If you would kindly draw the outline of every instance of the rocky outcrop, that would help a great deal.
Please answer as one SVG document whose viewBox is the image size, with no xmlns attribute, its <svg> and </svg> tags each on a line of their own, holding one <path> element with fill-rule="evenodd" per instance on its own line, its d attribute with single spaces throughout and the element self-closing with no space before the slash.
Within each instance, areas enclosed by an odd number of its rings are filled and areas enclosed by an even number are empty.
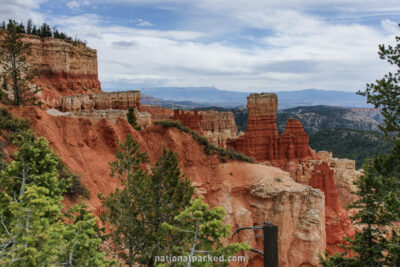
<svg viewBox="0 0 400 267">
<path fill-rule="evenodd" d="M 126 110 L 132 107 L 136 108 L 140 107 L 141 99 L 141 95 L 140 91 L 125 91 L 121 92 L 106 92 L 98 94 L 89 94 L 72 96 L 68 96 L 60 97 L 60 102 L 59 109 L 64 112 L 72 111 L 91 110 L 104 110 L 108 109 L 121 110 Z"/>
<path fill-rule="evenodd" d="M 287 123 L 286 128 L 282 135 L 278 136 L 276 121 L 276 113 L 278 105 L 278 100 L 276 94 L 264 93 L 259 94 L 252 94 L 247 98 L 248 122 L 245 134 L 237 139 L 228 140 L 227 145 L 235 150 L 243 153 L 253 158 L 258 161 L 263 161 L 303 159 L 312 158 L 313 154 L 308 145 L 308 137 L 299 121 L 291 119 Z"/>
<path fill-rule="evenodd" d="M 101 92 L 101 87 L 98 78 L 98 71 L 97 54 L 96 50 L 90 48 L 82 44 L 76 44 L 64 40 L 53 38 L 42 38 L 30 35 L 25 35 L 24 41 L 31 44 L 32 52 L 30 59 L 33 63 L 37 65 L 40 74 L 39 78 L 35 81 L 43 90 L 39 93 L 42 99 L 49 107 L 56 107 L 58 103 L 57 98 L 61 96 L 82 94 L 95 93 Z"/>
<path fill-rule="evenodd" d="M 151 161 L 157 160 L 165 146 L 177 153 L 181 170 L 192 181 L 197 193 L 202 195 L 211 206 L 222 206 L 227 210 L 228 216 L 226 222 L 232 224 L 234 229 L 242 226 L 259 225 L 267 220 L 279 226 L 279 266 L 289 267 L 318 266 L 318 254 L 325 250 L 325 227 L 324 196 L 322 192 L 309 186 L 298 184 L 290 178 L 288 173 L 277 168 L 264 165 L 233 161 L 226 163 L 221 163 L 216 155 L 206 155 L 202 147 L 190 135 L 173 128 L 166 128 L 159 126 L 152 126 L 140 131 L 135 131 L 125 119 L 119 118 L 115 124 L 104 118 L 94 121 L 89 119 L 58 116 L 53 116 L 35 107 L 14 107 L 14 112 L 30 120 L 36 133 L 47 138 L 54 150 L 73 172 L 81 174 L 83 182 L 90 188 L 91 198 L 85 201 L 95 211 L 101 204 L 96 194 L 101 193 L 106 195 L 119 186 L 119 180 L 110 178 L 110 166 L 106 163 L 115 160 L 116 140 L 124 140 L 129 133 L 139 142 L 141 149 L 147 151 Z M 256 248 L 261 249 L 262 242 L 255 232 L 242 232 L 233 242 L 246 241 Z M 260 266 L 260 258 L 249 252 L 247 256 L 248 262 L 240 266 Z"/>
<path fill-rule="evenodd" d="M 53 116 L 73 117 L 76 118 L 85 118 L 90 120 L 95 123 L 102 119 L 106 119 L 114 124 L 116 123 L 118 119 L 126 119 L 128 111 L 126 110 L 115 110 L 111 109 L 101 110 L 83 110 L 76 112 L 61 112 L 55 109 L 47 110 L 47 113 Z M 147 112 L 140 112 L 135 108 L 135 112 L 136 120 L 137 124 L 143 128 L 149 127 L 152 123 L 151 119 L 151 115 Z"/>
<path fill-rule="evenodd" d="M 284 159 L 289 160 L 309 158 L 313 155 L 312 154 L 311 149 L 308 144 L 309 142 L 309 138 L 307 134 L 306 134 L 302 125 L 298 120 L 292 119 L 290 118 L 287 123 L 285 130 L 279 137 L 279 159 Z"/>
<path fill-rule="evenodd" d="M 198 110 L 194 110 L 193 112 L 181 110 L 182 109 L 176 109 L 175 108 L 173 117 L 170 119 L 174 120 L 179 121 L 185 126 L 190 128 L 195 131 L 202 133 L 201 124 L 204 120 L 204 119 L 198 112 Z"/>
<path fill-rule="evenodd" d="M 245 135 L 235 140 L 230 140 L 227 142 L 227 146 L 232 148 L 237 151 L 241 152 L 253 158 L 258 161 L 262 161 L 276 159 L 279 157 L 278 142 L 278 133 L 276 125 L 276 113 L 278 105 L 278 100 L 276 94 L 263 93 L 261 94 L 251 94 L 247 98 L 248 120 Z"/>
<path fill-rule="evenodd" d="M 325 161 L 319 164 L 314 166 L 311 177 L 309 181 L 309 185 L 323 191 L 325 195 L 325 225 L 326 233 L 327 251 L 331 254 L 342 252 L 345 250 L 337 246 L 339 244 L 346 244 L 344 237 L 354 237 L 355 232 L 350 219 L 346 210 L 341 207 L 339 202 L 338 191 L 335 184 L 334 172 Z"/>
<path fill-rule="evenodd" d="M 324 151 L 317 152 L 317 157 L 327 162 L 334 172 L 334 179 L 338 194 L 339 201 L 342 208 L 347 209 L 348 205 L 358 199 L 356 195 L 352 194 L 357 188 L 354 182 L 359 178 L 362 173 L 362 170 L 356 170 L 354 160 L 333 158 L 332 153 Z"/>
<path fill-rule="evenodd" d="M 233 113 L 229 112 L 220 112 L 212 110 L 206 111 L 200 111 L 201 116 L 205 119 L 199 123 L 204 135 L 211 143 L 217 146 L 222 148 L 226 148 L 226 140 L 238 137 L 237 136 L 237 128 L 235 122 Z"/>
</svg>

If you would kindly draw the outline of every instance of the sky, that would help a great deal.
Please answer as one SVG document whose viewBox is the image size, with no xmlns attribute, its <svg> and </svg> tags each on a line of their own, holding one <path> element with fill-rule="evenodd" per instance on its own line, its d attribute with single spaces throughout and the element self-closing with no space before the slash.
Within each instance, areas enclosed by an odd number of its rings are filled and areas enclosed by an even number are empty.
<svg viewBox="0 0 400 267">
<path fill-rule="evenodd" d="M 216 87 L 220 89 L 249 92 L 298 90 L 311 88 L 327 90 L 353 91 L 364 90 L 366 83 L 371 83 L 393 69 L 390 64 L 380 59 L 377 53 L 379 44 L 395 44 L 395 36 L 400 34 L 400 0 L 284 0 L 148 0 L 0 0 L 0 20 L 7 20 L 11 18 L 22 22 L 31 17 L 36 25 L 45 22 L 73 36 L 86 41 L 90 47 L 98 51 L 99 78 L 103 88 L 117 90 L 136 89 L 154 87 Z"/>
</svg>

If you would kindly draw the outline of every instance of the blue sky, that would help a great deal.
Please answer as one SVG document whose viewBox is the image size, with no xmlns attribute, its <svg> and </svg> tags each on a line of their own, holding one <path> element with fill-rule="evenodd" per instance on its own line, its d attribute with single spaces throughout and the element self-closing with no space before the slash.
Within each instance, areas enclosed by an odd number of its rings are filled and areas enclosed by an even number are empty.
<svg viewBox="0 0 400 267">
<path fill-rule="evenodd" d="M 31 17 L 37 25 L 45 21 L 72 35 L 88 41 L 88 45 L 98 50 L 99 76 L 103 88 L 124 89 L 138 89 L 146 87 L 181 86 L 214 86 L 221 89 L 252 92 L 265 91 L 296 90 L 310 88 L 349 91 L 363 90 L 366 83 L 372 82 L 391 70 L 390 65 L 380 60 L 377 53 L 379 43 L 394 44 L 394 37 L 400 34 L 400 0 L 373 1 L 369 0 L 288 0 L 284 1 L 272 0 L 105 0 L 52 0 L 1 0 L 0 19 L 12 18 L 24 21 Z"/>
</svg>

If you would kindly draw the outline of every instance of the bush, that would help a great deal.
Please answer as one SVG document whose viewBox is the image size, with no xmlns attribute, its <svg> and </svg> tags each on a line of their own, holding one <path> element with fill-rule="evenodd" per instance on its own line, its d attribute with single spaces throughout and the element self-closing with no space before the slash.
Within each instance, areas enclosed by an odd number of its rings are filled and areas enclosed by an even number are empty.
<svg viewBox="0 0 400 267">
<path fill-rule="evenodd" d="M 210 143 L 208 139 L 197 132 L 193 131 L 188 127 L 182 125 L 179 121 L 168 120 L 166 121 L 155 121 L 154 124 L 156 125 L 160 125 L 164 127 L 169 128 L 173 127 L 179 130 L 189 134 L 200 144 L 204 146 L 204 152 L 207 154 L 218 154 L 221 162 L 226 162 L 226 155 L 231 159 L 235 159 L 246 162 L 253 163 L 253 159 L 244 155 L 233 150 L 226 150 L 222 148 L 216 147 L 214 144 Z"/>
<path fill-rule="evenodd" d="M 0 135 L 4 137 L 10 141 L 16 137 L 16 135 L 20 133 L 29 129 L 30 125 L 29 121 L 17 118 L 12 115 L 8 110 L 4 108 L 0 108 Z"/>
<path fill-rule="evenodd" d="M 74 200 L 78 197 L 81 196 L 84 198 L 89 199 L 90 197 L 90 190 L 83 184 L 81 180 L 81 176 L 74 173 L 60 160 L 59 163 L 59 179 L 65 182 L 66 186 L 66 190 L 64 194 L 66 196 Z"/>
</svg>

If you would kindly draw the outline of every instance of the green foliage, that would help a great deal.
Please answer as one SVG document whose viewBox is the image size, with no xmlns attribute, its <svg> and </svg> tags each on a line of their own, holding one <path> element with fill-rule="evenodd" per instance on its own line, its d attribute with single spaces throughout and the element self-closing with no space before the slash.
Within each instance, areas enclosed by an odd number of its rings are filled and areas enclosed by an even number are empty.
<svg viewBox="0 0 400 267">
<path fill-rule="evenodd" d="M 382 60 L 385 60 L 392 65 L 397 66 L 397 71 L 393 73 L 390 72 L 381 79 L 376 81 L 376 83 L 367 84 L 367 89 L 363 92 L 359 91 L 358 94 L 362 95 L 367 97 L 367 103 L 375 104 L 375 108 L 381 108 L 384 119 L 384 126 L 379 127 L 385 134 L 398 139 L 400 138 L 400 89 L 399 85 L 400 77 L 400 35 L 395 38 L 397 43 L 395 47 L 390 45 L 387 46 L 383 44 L 379 46 L 379 55 Z"/>
<path fill-rule="evenodd" d="M 210 209 L 209 205 L 205 204 L 201 198 L 197 198 L 192 202 L 191 206 L 187 208 L 174 218 L 173 223 L 164 223 L 162 227 L 174 237 L 174 241 L 170 245 L 168 249 L 168 255 L 177 256 L 223 256 L 226 260 L 228 256 L 232 256 L 238 253 L 250 249 L 250 246 L 246 243 L 232 244 L 224 246 L 221 241 L 231 235 L 231 225 L 223 225 L 226 213 L 222 207 L 218 207 Z M 192 262 L 191 265 L 196 266 L 229 266 L 227 262 L 216 263 L 208 262 Z M 177 263 L 177 266 L 186 266 L 187 263 Z"/>
<path fill-rule="evenodd" d="M 88 199 L 90 198 L 90 190 L 82 183 L 81 176 L 74 173 L 60 160 L 59 161 L 59 168 L 58 166 L 59 174 L 59 180 L 66 181 L 67 187 L 66 185 L 66 190 L 64 195 L 68 197 L 73 200 L 75 200 L 79 197 L 82 197 Z"/>
<path fill-rule="evenodd" d="M 4 108 L 0 108 L 0 136 L 4 137 L 5 139 L 10 141 L 14 140 L 17 135 L 29 129 L 30 125 L 29 121 L 25 120 L 19 119 L 12 115 L 8 110 Z"/>
<path fill-rule="evenodd" d="M 332 152 L 335 157 L 342 158 L 346 158 L 356 160 L 356 167 L 361 168 L 367 158 L 383 153 L 389 153 L 393 147 L 393 143 L 385 138 L 383 134 L 379 132 L 354 130 L 348 129 L 326 129 L 310 135 L 310 141 L 309 145 L 315 150 L 319 151 L 324 150 Z"/>
<path fill-rule="evenodd" d="M 321 257 L 321 265 L 326 266 L 338 266 L 336 264 L 341 264 L 345 266 L 383 266 L 400 266 L 400 228 L 398 224 L 400 220 L 400 125 L 399 117 L 400 111 L 399 88 L 397 84 L 398 77 L 400 69 L 394 75 L 390 73 L 375 84 L 367 84 L 367 90 L 359 94 L 367 96 L 367 103 L 373 103 L 377 107 L 382 107 L 382 114 L 384 118 L 385 125 L 381 127 L 386 135 L 393 137 L 394 146 L 390 154 L 376 156 L 363 165 L 364 173 L 355 183 L 358 188 L 355 194 L 360 198 L 349 206 L 357 211 L 351 218 L 354 223 L 360 225 L 362 230 L 356 233 L 353 239 L 347 239 L 348 245 L 344 246 L 354 254 L 352 255 L 338 255 Z M 399 66 L 400 37 L 395 37 L 399 44 L 394 48 L 381 45 L 379 53 L 382 59 L 387 59 L 390 63 Z"/>
<path fill-rule="evenodd" d="M 346 247 L 356 253 L 349 259 L 345 259 L 344 255 L 337 255 L 334 257 L 329 257 L 322 261 L 323 266 L 333 266 L 333 262 L 345 261 L 352 262 L 351 266 L 399 266 L 400 262 L 400 251 L 399 228 L 392 223 L 400 221 L 400 144 L 398 141 L 390 154 L 376 156 L 374 159 L 368 161 L 363 167 L 364 173 L 356 183 L 358 190 L 354 193 L 361 198 L 349 206 L 359 211 L 351 218 L 354 223 L 363 226 L 362 231 L 355 234 L 354 239 L 347 240 L 350 244 Z"/>
<path fill-rule="evenodd" d="M 95 219 L 82 204 L 72 208 L 67 219 L 61 212 L 63 199 L 62 194 L 66 188 L 65 181 L 58 179 L 59 159 L 50 149 L 47 142 L 42 138 L 35 139 L 30 133 L 18 134 L 18 150 L 12 162 L 0 174 L 0 266 L 60 266 L 64 265 L 73 266 L 110 266 L 112 262 L 106 261 L 104 253 L 100 251 L 101 240 L 99 236 L 99 230 Z M 69 220 L 68 224 L 63 221 Z"/>
<path fill-rule="evenodd" d="M 33 85 L 33 81 L 38 75 L 37 69 L 29 63 L 27 59 L 31 54 L 31 44 L 22 42 L 22 36 L 19 29 L 19 24 L 15 23 L 15 21 L 10 20 L 4 38 L 0 39 L 0 63 L 2 66 L 2 77 L 11 84 L 13 92 L 13 102 L 15 105 L 28 104 L 42 104 L 38 101 L 37 94 L 41 89 L 37 86 Z"/>
<path fill-rule="evenodd" d="M 127 117 L 128 122 L 130 123 L 133 128 L 139 131 L 140 129 L 141 131 L 141 127 L 137 124 L 137 121 L 135 113 L 135 109 L 132 107 L 131 106 L 128 110 Z"/>
<path fill-rule="evenodd" d="M 32 19 L 28 19 L 26 26 L 22 23 L 23 22 L 19 23 L 13 20 L 9 20 L 8 25 L 4 20 L 0 26 L 0 30 L 7 30 L 11 29 L 10 24 L 15 25 L 16 32 L 20 34 L 24 34 L 34 35 L 42 38 L 51 37 L 64 40 L 72 43 L 75 45 L 82 45 L 86 46 L 86 41 L 83 41 L 77 38 L 74 39 L 63 32 L 59 31 L 56 27 L 51 28 L 51 26 L 46 23 L 44 23 L 38 27 L 37 25 L 33 24 Z"/>
<path fill-rule="evenodd" d="M 181 131 L 189 134 L 200 144 L 204 146 L 204 150 L 206 154 L 219 154 L 221 162 L 226 162 L 226 155 L 231 159 L 235 159 L 246 162 L 253 163 L 253 159 L 244 155 L 233 150 L 226 150 L 222 148 L 217 147 L 213 144 L 208 141 L 208 139 L 197 132 L 192 130 L 188 127 L 184 126 L 178 121 L 167 120 L 169 121 L 155 121 L 154 124 L 156 125 L 160 125 L 167 128 L 172 127 L 176 128 Z"/>
<path fill-rule="evenodd" d="M 148 162 L 147 154 L 140 151 L 138 143 L 133 141 L 132 136 L 129 135 L 123 144 L 119 143 L 119 148 L 116 153 L 117 160 L 111 163 L 112 176 L 118 178 L 124 187 L 116 190 L 106 197 L 100 195 L 105 213 L 100 216 L 103 222 L 111 225 L 110 239 L 115 246 L 120 258 L 130 266 L 137 263 L 153 266 L 154 262 L 154 256 L 163 254 L 168 244 L 168 237 L 161 227 L 164 222 L 170 223 L 176 215 L 189 205 L 194 191 L 190 184 L 189 180 L 182 175 L 178 167 L 178 160 L 174 153 L 165 149 L 156 164 L 151 169 L 150 174 L 145 167 Z"/>
</svg>

